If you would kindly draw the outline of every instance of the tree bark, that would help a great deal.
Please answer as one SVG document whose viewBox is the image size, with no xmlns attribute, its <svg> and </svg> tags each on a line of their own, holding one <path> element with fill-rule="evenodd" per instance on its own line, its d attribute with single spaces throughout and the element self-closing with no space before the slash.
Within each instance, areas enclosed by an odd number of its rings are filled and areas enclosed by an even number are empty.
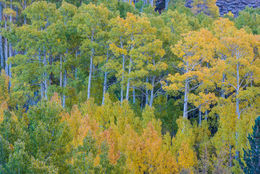
<svg viewBox="0 0 260 174">
<path fill-rule="evenodd" d="M 62 78 L 63 75 L 62 70 L 62 63 L 63 59 L 62 61 L 62 56 L 60 56 L 60 87 L 64 86 L 62 84 L 63 80 L 63 76 Z"/>
<path fill-rule="evenodd" d="M 42 78 L 40 78 L 40 87 L 41 99 L 43 99 L 44 95 L 43 85 Z M 41 57 L 41 51 L 39 47 L 39 65 L 41 68 L 41 62 L 42 64 Z"/>
<path fill-rule="evenodd" d="M 9 74 L 8 69 L 9 69 L 8 64 L 8 42 L 6 37 L 4 40 L 4 44 L 5 58 L 5 71 L 7 75 Z M 7 28 L 7 17 L 5 17 L 5 19 L 4 26 L 6 30 Z M 6 5 L 6 1 L 5 4 L 5 9 L 7 6 Z"/>
<path fill-rule="evenodd" d="M 121 98 L 120 96 L 121 104 L 122 104 L 124 98 L 123 97 L 123 92 L 124 84 L 123 86 L 124 81 L 124 77 L 125 65 L 125 55 L 122 55 L 122 70 L 123 68 L 121 83 Z M 123 44 L 121 40 L 120 45 L 121 43 L 121 50 L 123 48 Z"/>
<path fill-rule="evenodd" d="M 63 86 L 64 90 L 63 88 L 64 91 L 67 85 L 67 71 L 65 68 L 64 73 L 64 81 Z M 66 96 L 64 92 L 63 93 L 63 98 L 62 105 L 64 109 L 66 105 Z"/>
<path fill-rule="evenodd" d="M 131 88 L 133 89 L 133 102 L 135 105 L 136 100 L 135 91 L 135 87 Z"/>
<path fill-rule="evenodd" d="M 1 69 L 4 69 L 4 60 L 3 49 L 2 40 L 2 36 L 0 33 L 0 53 L 1 65 Z M 0 2 L 0 24 L 2 21 L 2 10 L 3 10 L 2 6 L 2 2 Z"/>
<path fill-rule="evenodd" d="M 148 88 L 146 86 L 146 98 L 145 105 L 148 105 L 148 99 L 149 101 L 148 92 Z M 148 77 L 146 77 L 146 82 L 148 85 Z"/>
<path fill-rule="evenodd" d="M 153 76 L 152 79 L 152 88 L 150 98 L 150 102 L 149 106 L 152 107 L 154 96 L 154 90 L 155 78 L 157 77 Z"/>
<path fill-rule="evenodd" d="M 88 91 L 87 98 L 88 100 L 90 98 L 91 86 L 92 75 L 93 67 L 93 60 L 94 52 L 94 48 L 91 48 L 90 64 L 89 71 L 88 87 Z M 93 43 L 94 32 L 92 31 L 91 39 L 91 43 Z"/>
<path fill-rule="evenodd" d="M 165 10 L 168 10 L 168 5 L 170 0 L 165 0 Z"/>
<path fill-rule="evenodd" d="M 202 115 L 201 108 L 201 104 L 199 107 L 199 125 L 201 125 L 202 121 Z"/>
<path fill-rule="evenodd" d="M 130 78 L 128 77 L 127 85 L 126 98 L 127 102 L 129 100 L 129 96 L 130 84 Z M 128 75 L 130 75 L 131 71 L 132 61 L 131 57 L 129 63 Z"/>
<path fill-rule="evenodd" d="M 183 116 L 184 118 L 188 118 L 188 89 L 189 83 L 187 79 L 185 81 L 185 86 L 184 97 L 184 101 Z"/>
<path fill-rule="evenodd" d="M 105 70 L 104 75 L 103 91 L 102 104 L 103 105 L 104 105 L 105 99 L 105 95 L 107 88 L 107 77 L 108 73 L 107 70 Z M 107 53 L 106 64 L 108 62 L 109 54 L 109 49 L 107 49 Z"/>
<path fill-rule="evenodd" d="M 44 58 L 43 62 L 44 66 L 44 94 L 46 101 L 48 99 L 47 96 L 48 85 L 47 82 L 47 75 L 46 70 L 47 64 L 47 60 L 46 55 L 47 57 L 46 49 L 44 49 Z"/>
<path fill-rule="evenodd" d="M 12 49 L 12 45 L 10 41 L 9 44 L 9 57 L 12 57 L 13 56 Z M 11 77 L 11 68 L 12 64 L 10 62 L 9 64 L 9 68 L 8 73 L 9 77 Z M 9 19 L 10 23 L 12 23 L 13 19 L 12 15 L 11 14 Z M 12 0 L 10 0 L 10 7 L 12 10 Z M 9 89 L 11 85 L 11 84 L 10 80 L 9 83 Z"/>
<path fill-rule="evenodd" d="M 78 70 L 76 66 L 75 69 L 75 74 L 74 75 L 76 80 L 77 76 L 77 72 Z M 76 54 L 76 60 L 77 58 L 79 53 L 78 52 L 77 50 L 75 54 Z"/>
<path fill-rule="evenodd" d="M 150 4 L 152 8 L 153 6 L 153 1 L 155 0 L 150 0 Z"/>
<path fill-rule="evenodd" d="M 240 111 L 239 107 L 240 103 L 238 96 L 239 96 L 240 80 L 239 73 L 239 65 L 240 67 L 239 63 L 237 63 L 236 72 L 237 70 L 236 74 L 237 72 L 236 76 L 237 75 L 236 79 L 237 81 L 237 85 L 236 89 L 237 87 L 236 92 L 236 113 L 239 120 L 240 118 Z"/>
<path fill-rule="evenodd" d="M 24 0 L 24 9 L 28 8 L 27 7 L 27 3 L 26 0 Z M 24 24 L 26 24 L 27 23 L 26 16 L 24 16 Z"/>
</svg>

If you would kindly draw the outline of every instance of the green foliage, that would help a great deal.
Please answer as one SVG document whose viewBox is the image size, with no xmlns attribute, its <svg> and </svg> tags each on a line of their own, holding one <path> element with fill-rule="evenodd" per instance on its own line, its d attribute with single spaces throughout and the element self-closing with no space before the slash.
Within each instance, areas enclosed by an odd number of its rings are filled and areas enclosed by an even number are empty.
<svg viewBox="0 0 260 174">
<path fill-rule="evenodd" d="M 73 153 L 73 164 L 71 167 L 70 172 L 75 173 L 105 173 L 112 173 L 114 174 L 119 173 L 123 173 L 125 172 L 123 167 L 125 164 L 125 160 L 123 156 L 121 156 L 116 165 L 111 164 L 108 157 L 108 147 L 106 143 L 104 141 L 98 148 L 97 142 L 93 139 L 91 135 L 87 135 L 84 140 L 83 145 L 78 147 Z"/>
<path fill-rule="evenodd" d="M 160 14 L 154 10 L 156 1 L 108 0 L 72 0 L 22 1 L 0 1 L 2 6 L 0 48 L 1 69 L 0 84 L 0 173 L 141 173 L 239 173 L 243 172 L 254 173 L 257 163 L 257 127 L 247 141 L 247 135 L 252 133 L 251 127 L 259 110 L 259 75 L 260 71 L 259 50 L 259 9 L 245 8 L 236 19 L 229 13 L 223 18 L 218 18 L 218 11 L 214 0 L 194 0 L 192 9 L 186 8 L 184 0 L 173 0 L 169 2 L 169 8 Z"/>
<path fill-rule="evenodd" d="M 259 139 L 260 135 L 260 117 L 258 117 L 255 121 L 255 126 L 254 126 L 252 135 L 250 135 L 249 134 L 248 139 L 250 146 L 248 149 L 244 149 L 244 155 L 243 160 L 241 160 L 239 161 L 242 169 L 243 169 L 244 173 L 249 174 L 255 174 L 260 172 L 259 165 L 259 161 L 260 149 L 259 151 L 260 143 Z"/>
<path fill-rule="evenodd" d="M 238 28 L 245 28 L 245 30 L 248 26 L 249 31 L 253 33 L 254 34 L 260 34 L 260 9 L 258 8 L 251 8 L 247 7 L 242 11 L 240 11 L 239 16 L 235 19 L 235 23 Z"/>
</svg>

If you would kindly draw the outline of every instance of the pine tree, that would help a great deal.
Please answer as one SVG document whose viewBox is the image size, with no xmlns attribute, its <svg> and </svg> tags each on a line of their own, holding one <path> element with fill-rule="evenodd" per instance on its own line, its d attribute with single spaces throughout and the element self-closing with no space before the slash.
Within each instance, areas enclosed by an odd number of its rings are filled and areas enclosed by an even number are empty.
<svg viewBox="0 0 260 174">
<path fill-rule="evenodd" d="M 254 126 L 252 135 L 249 135 L 248 138 L 251 148 L 252 149 L 245 150 L 244 148 L 244 160 L 246 164 L 240 160 L 240 163 L 241 167 L 245 173 L 246 174 L 255 174 L 260 173 L 260 116 L 256 119 L 255 124 L 255 126 Z"/>
</svg>

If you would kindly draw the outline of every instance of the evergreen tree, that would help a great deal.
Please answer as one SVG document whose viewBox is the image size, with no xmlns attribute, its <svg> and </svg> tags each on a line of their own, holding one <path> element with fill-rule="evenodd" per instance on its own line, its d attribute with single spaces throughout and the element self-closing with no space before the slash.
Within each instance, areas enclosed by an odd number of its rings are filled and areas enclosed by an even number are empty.
<svg viewBox="0 0 260 174">
<path fill-rule="evenodd" d="M 244 148 L 244 160 L 246 164 L 240 160 L 240 164 L 243 170 L 246 174 L 255 174 L 260 173 L 260 116 L 256 119 L 255 124 L 255 126 L 254 126 L 252 135 L 249 135 L 248 138 L 250 145 L 251 149 L 245 150 Z"/>
</svg>

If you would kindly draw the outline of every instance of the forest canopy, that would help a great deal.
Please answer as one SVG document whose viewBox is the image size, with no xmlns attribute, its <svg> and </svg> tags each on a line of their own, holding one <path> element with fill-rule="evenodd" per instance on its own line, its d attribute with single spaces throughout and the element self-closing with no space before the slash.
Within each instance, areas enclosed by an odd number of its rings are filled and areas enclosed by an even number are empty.
<svg viewBox="0 0 260 174">
<path fill-rule="evenodd" d="M 0 43 L 1 72 L 0 77 L 0 173 L 8 174 L 19 173 L 163 173 L 257 173 L 260 167 L 253 152 L 260 152 L 259 147 L 259 129 L 255 121 L 259 115 L 260 97 L 260 58 L 259 54 L 260 44 L 260 8 L 246 8 L 235 17 L 231 12 L 220 17 L 218 8 L 215 0 L 195 0 L 189 9 L 183 0 L 165 1 L 141 0 L 137 1 L 101 0 L 21 0 L 1 0 L 0 5 L 1 24 Z"/>
</svg>

